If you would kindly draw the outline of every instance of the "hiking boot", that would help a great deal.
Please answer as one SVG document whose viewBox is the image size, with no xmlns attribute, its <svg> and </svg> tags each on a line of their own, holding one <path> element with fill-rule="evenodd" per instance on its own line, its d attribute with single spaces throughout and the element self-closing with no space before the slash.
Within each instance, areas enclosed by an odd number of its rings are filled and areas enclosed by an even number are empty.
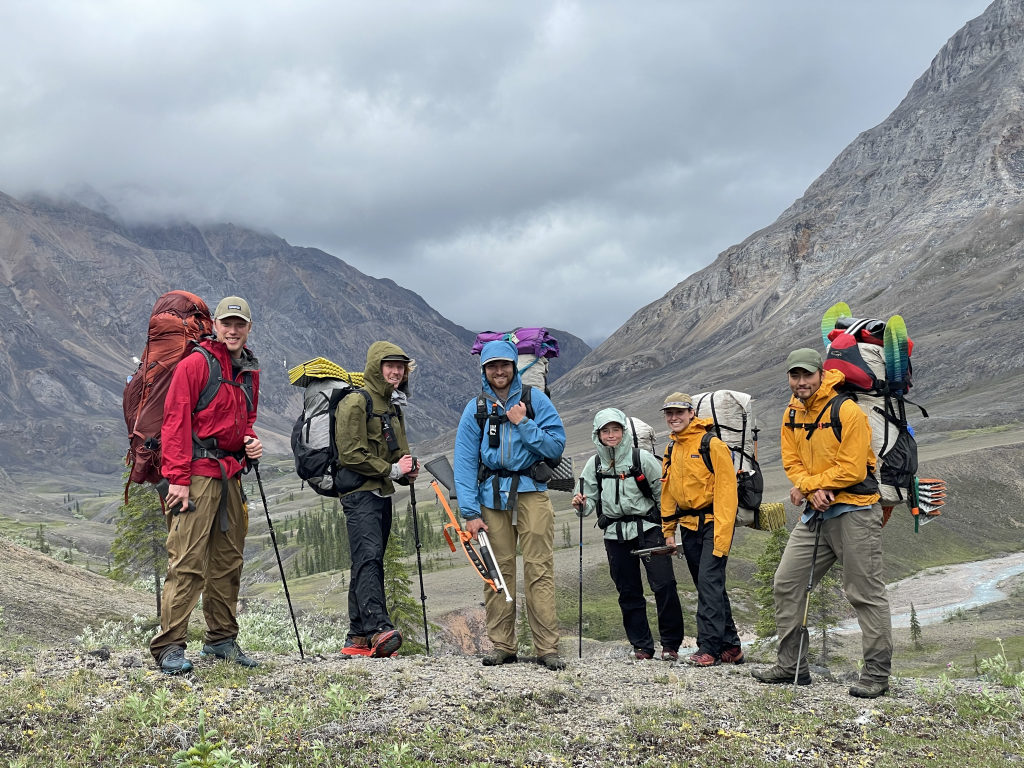
<svg viewBox="0 0 1024 768">
<path fill-rule="evenodd" d="M 347 638 L 343 647 L 340 652 L 344 656 L 352 657 L 357 656 L 369 657 L 371 653 L 371 649 L 366 637 L 362 636 L 356 636 Z"/>
<path fill-rule="evenodd" d="M 381 631 L 373 635 L 370 639 L 371 650 L 369 656 L 373 658 L 380 658 L 389 657 L 396 653 L 402 645 L 403 639 L 401 633 L 396 629 Z"/>
<path fill-rule="evenodd" d="M 186 673 L 192 671 L 193 667 L 192 663 L 184 656 L 184 648 L 175 646 L 171 648 L 164 654 L 159 663 L 160 670 L 165 674 L 170 675 L 176 675 Z"/>
<path fill-rule="evenodd" d="M 849 690 L 849 695 L 859 698 L 872 699 L 877 698 L 888 692 L 889 688 L 888 680 L 878 681 L 866 680 L 862 678 L 859 682 L 855 683 Z"/>
<path fill-rule="evenodd" d="M 661 656 L 662 660 L 668 662 L 677 663 L 679 658 L 678 651 L 673 649 L 663 648 Z"/>
<path fill-rule="evenodd" d="M 651 660 L 653 657 L 653 653 L 641 648 L 633 648 L 633 655 L 636 660 L 640 661 L 647 660 Z"/>
<path fill-rule="evenodd" d="M 753 670 L 751 674 L 753 678 L 763 683 L 774 684 L 792 684 L 794 681 L 794 672 L 784 670 L 780 666 L 776 665 L 766 670 Z M 809 672 L 800 675 L 797 681 L 798 685 L 804 686 L 811 685 L 811 677 Z"/>
<path fill-rule="evenodd" d="M 212 656 L 219 659 L 231 661 L 244 667 L 251 668 L 259 666 L 259 662 L 247 656 L 241 649 L 237 643 L 235 637 L 231 639 L 215 644 L 208 643 L 204 645 L 200 655 L 204 658 Z"/>
<path fill-rule="evenodd" d="M 735 646 L 725 650 L 721 654 L 720 659 L 722 663 L 731 664 L 743 664 L 745 661 L 743 652 L 740 646 Z"/>
<path fill-rule="evenodd" d="M 499 649 L 491 655 L 483 658 L 482 663 L 485 666 L 498 666 L 506 664 L 513 664 L 518 662 L 518 656 L 514 653 L 512 653 Z"/>
<path fill-rule="evenodd" d="M 556 653 L 550 653 L 538 658 L 537 662 L 548 669 L 554 671 L 564 670 L 566 667 L 566 662 Z"/>
<path fill-rule="evenodd" d="M 720 664 L 720 659 L 706 652 L 699 651 L 688 657 L 687 662 L 692 665 L 702 667 L 708 667 Z"/>
</svg>

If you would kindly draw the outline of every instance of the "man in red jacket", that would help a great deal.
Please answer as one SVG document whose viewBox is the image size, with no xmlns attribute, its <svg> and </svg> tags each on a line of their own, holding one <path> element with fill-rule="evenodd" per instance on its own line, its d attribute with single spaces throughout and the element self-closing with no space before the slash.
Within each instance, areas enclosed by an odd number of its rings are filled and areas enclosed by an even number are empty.
<svg viewBox="0 0 1024 768">
<path fill-rule="evenodd" d="M 168 569 L 165 581 L 161 615 L 161 630 L 152 640 L 149 649 L 163 672 L 174 675 L 193 669 L 185 654 L 189 616 L 202 595 L 204 616 L 208 629 L 202 655 L 228 659 L 247 667 L 258 665 L 238 647 L 237 602 L 249 516 L 239 477 L 245 457 L 259 459 L 263 448 L 252 427 L 257 417 L 259 381 L 258 361 L 245 345 L 252 326 L 249 305 L 242 299 L 230 296 L 221 301 L 213 315 L 216 340 L 206 339 L 176 366 L 165 401 L 161 437 L 163 476 L 171 483 L 166 497 Z M 194 510 L 181 511 L 191 503 Z"/>
</svg>

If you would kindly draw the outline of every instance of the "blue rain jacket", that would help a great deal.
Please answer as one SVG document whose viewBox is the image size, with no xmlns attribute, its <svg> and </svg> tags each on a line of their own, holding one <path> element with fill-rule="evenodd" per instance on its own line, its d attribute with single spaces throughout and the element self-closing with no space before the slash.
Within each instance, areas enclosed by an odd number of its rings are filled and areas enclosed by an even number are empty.
<svg viewBox="0 0 1024 768">
<path fill-rule="evenodd" d="M 524 418 L 517 426 L 508 421 L 500 425 L 500 447 L 490 448 L 485 429 L 480 427 L 476 417 L 476 398 L 470 401 L 465 408 L 459 422 L 454 453 L 454 475 L 460 511 L 463 518 L 470 519 L 480 516 L 480 506 L 493 506 L 492 479 L 478 485 L 477 479 L 480 462 L 492 469 L 504 469 L 516 472 L 527 472 L 531 466 L 546 458 L 555 459 L 561 456 L 566 444 L 566 438 L 562 421 L 550 400 L 541 389 L 534 387 L 531 396 L 534 418 Z M 482 387 L 489 413 L 493 403 L 497 403 L 499 415 L 521 401 L 522 385 L 518 370 L 518 355 L 515 345 L 508 341 L 492 341 L 484 345 L 480 355 Z M 486 379 L 482 365 L 494 358 L 512 358 L 516 371 L 505 403 L 498 400 Z M 519 478 L 518 492 L 546 491 L 548 486 L 535 482 L 525 473 Z M 500 478 L 500 491 L 503 508 L 507 506 L 512 477 Z"/>
</svg>

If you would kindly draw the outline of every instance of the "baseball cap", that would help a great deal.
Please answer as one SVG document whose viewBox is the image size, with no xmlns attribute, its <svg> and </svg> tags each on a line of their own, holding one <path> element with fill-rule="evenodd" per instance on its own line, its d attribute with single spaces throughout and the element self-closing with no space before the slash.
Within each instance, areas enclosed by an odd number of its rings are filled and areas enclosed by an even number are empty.
<svg viewBox="0 0 1024 768">
<path fill-rule="evenodd" d="M 674 392 L 666 398 L 663 405 L 660 410 L 664 411 L 671 408 L 678 409 L 693 409 L 692 399 L 690 395 L 678 392 Z"/>
<path fill-rule="evenodd" d="M 800 369 L 812 373 L 823 369 L 823 364 L 821 356 L 816 350 L 808 348 L 802 348 L 791 352 L 786 361 L 786 370 Z"/>
<path fill-rule="evenodd" d="M 413 362 L 411 358 L 404 354 L 394 353 L 396 354 L 392 354 L 386 355 L 381 358 L 382 362 L 385 361 L 395 361 L 407 363 Z"/>
<path fill-rule="evenodd" d="M 242 298 L 235 296 L 230 296 L 221 300 L 216 309 L 213 317 L 217 320 L 222 320 L 228 317 L 239 317 L 247 322 L 251 322 L 251 313 L 248 303 Z"/>
</svg>

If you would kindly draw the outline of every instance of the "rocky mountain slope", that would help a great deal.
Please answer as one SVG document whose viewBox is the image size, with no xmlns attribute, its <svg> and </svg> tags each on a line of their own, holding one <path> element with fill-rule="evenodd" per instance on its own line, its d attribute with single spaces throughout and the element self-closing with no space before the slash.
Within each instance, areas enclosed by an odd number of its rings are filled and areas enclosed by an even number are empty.
<svg viewBox="0 0 1024 768">
<path fill-rule="evenodd" d="M 132 355 L 141 356 L 149 314 L 156 297 L 168 290 L 183 287 L 205 298 L 212 308 L 223 295 L 240 294 L 251 302 L 256 320 L 250 342 L 262 363 L 260 427 L 276 450 L 284 451 L 301 392 L 287 383 L 286 368 L 321 354 L 351 369 L 362 370 L 368 345 L 381 337 L 395 341 L 418 361 L 411 427 L 414 437 L 427 437 L 453 427 L 464 403 L 478 387 L 476 360 L 467 354 L 475 333 L 445 319 L 419 296 L 387 279 L 374 279 L 321 250 L 291 246 L 281 238 L 228 224 L 197 226 L 186 223 L 163 226 L 129 226 L 119 221 L 115 211 L 93 193 L 81 203 L 38 198 L 20 201 L 0 193 L 0 448 L 0 466 L 28 468 L 71 463 L 93 472 L 115 472 L 126 446 L 120 403 L 125 376 L 133 371 Z M 555 374 L 571 366 L 590 350 L 584 342 L 560 331 L 565 356 Z"/>
<path fill-rule="evenodd" d="M 894 112 L 882 124 L 860 135 L 777 221 L 721 254 L 714 262 L 638 312 L 555 387 L 555 395 L 576 409 L 568 418 L 582 421 L 599 404 L 615 402 L 652 417 L 661 398 L 670 390 L 699 391 L 723 386 L 748 391 L 760 400 L 760 410 L 773 425 L 788 395 L 782 363 L 790 349 L 802 346 L 821 348 L 819 325 L 822 312 L 836 301 L 846 300 L 857 316 L 885 317 L 902 313 L 915 343 L 916 398 L 938 405 L 925 431 L 980 427 L 1019 419 L 1024 408 L 1019 392 L 1024 379 L 1024 292 L 1024 4 L 1019 0 L 998 0 L 950 39 Z"/>
</svg>

